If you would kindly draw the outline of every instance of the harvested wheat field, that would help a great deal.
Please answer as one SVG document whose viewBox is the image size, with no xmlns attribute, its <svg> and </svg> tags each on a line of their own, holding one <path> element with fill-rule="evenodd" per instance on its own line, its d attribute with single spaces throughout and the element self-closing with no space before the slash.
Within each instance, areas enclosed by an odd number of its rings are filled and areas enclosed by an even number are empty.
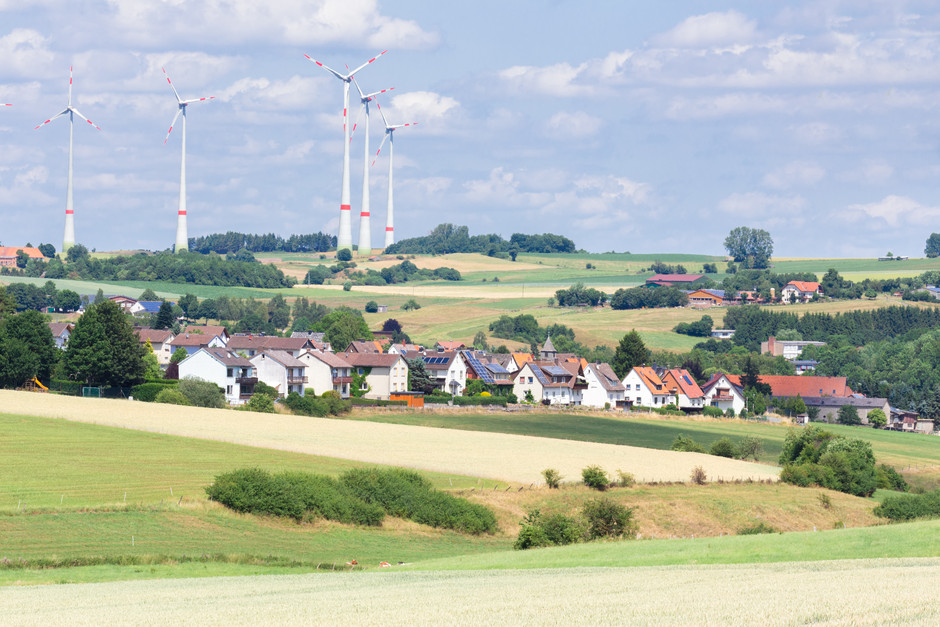
<svg viewBox="0 0 940 627">
<path fill-rule="evenodd" d="M 580 477 L 581 469 L 589 465 L 599 465 L 612 474 L 618 469 L 633 473 L 638 481 L 688 481 L 693 467 L 702 466 L 709 479 L 776 479 L 780 470 L 770 466 L 693 453 L 681 453 L 626 446 L 482 432 L 470 432 L 424 427 L 274 414 L 265 414 L 219 409 L 206 409 L 120 400 L 83 398 L 2 390 L 0 394 L 0 411 L 12 414 L 41 416 L 268 448 L 368 462 L 497 479 L 525 484 L 542 482 L 541 471 L 552 466 L 568 477 Z"/>
<path fill-rule="evenodd" d="M 165 580 L 4 588 L 0 596 L 7 624 L 105 624 L 109 623 L 226 625 L 266 623 L 307 625 L 334 622 L 393 625 L 436 624 L 727 624 L 781 625 L 938 624 L 940 608 L 930 592 L 910 582 L 940 581 L 940 559 L 859 560 L 758 565 L 545 569 L 514 571 L 377 572 Z M 847 581 L 876 583 L 879 594 L 869 585 L 847 585 Z"/>
</svg>

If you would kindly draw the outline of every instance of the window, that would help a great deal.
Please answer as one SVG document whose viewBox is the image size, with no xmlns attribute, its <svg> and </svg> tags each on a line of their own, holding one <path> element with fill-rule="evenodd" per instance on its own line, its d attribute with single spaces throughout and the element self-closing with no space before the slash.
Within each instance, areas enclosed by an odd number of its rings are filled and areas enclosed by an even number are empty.
<svg viewBox="0 0 940 627">
<path fill-rule="evenodd" d="M 531 384 L 533 383 L 533 378 L 534 377 L 530 376 L 528 378 L 528 383 Z"/>
<path fill-rule="evenodd" d="M 357 374 L 361 376 L 362 375 L 364 374 L 364 369 L 360 367 L 358 368 L 357 369 Z"/>
<path fill-rule="evenodd" d="M 232 378 L 234 376 L 233 372 L 233 368 L 227 368 L 227 376 L 228 378 Z"/>
<path fill-rule="evenodd" d="M 226 388 L 226 394 L 228 395 L 232 395 L 233 391 L 233 386 L 229 385 Z"/>
</svg>

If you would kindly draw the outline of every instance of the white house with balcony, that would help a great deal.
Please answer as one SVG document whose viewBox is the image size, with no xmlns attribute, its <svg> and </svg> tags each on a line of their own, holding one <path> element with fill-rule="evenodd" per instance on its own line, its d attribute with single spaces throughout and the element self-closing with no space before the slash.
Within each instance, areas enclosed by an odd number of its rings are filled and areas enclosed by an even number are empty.
<svg viewBox="0 0 940 627">
<path fill-rule="evenodd" d="M 321 395 L 325 392 L 331 390 L 336 392 L 344 399 L 350 397 L 350 386 L 352 382 L 351 365 L 335 353 L 316 350 L 307 350 L 300 354 L 297 359 L 305 364 L 307 377 L 306 390 L 312 394 Z"/>
<path fill-rule="evenodd" d="M 256 370 L 258 379 L 276 390 L 284 398 L 292 392 L 302 395 L 307 382 L 306 375 L 306 364 L 286 351 L 264 349 L 257 353 L 249 360 Z"/>
<path fill-rule="evenodd" d="M 254 387 L 258 380 L 254 372 L 254 367 L 250 361 L 226 348 L 209 347 L 198 350 L 179 363 L 179 379 L 192 377 L 212 382 L 224 391 L 225 400 L 230 404 L 237 405 L 246 402 L 254 392 Z"/>
</svg>

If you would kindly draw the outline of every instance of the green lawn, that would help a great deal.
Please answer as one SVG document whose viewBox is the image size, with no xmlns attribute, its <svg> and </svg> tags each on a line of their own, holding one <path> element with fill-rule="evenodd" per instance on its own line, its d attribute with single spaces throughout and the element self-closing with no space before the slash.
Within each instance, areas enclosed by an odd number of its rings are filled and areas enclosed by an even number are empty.
<svg viewBox="0 0 940 627">
<path fill-rule="evenodd" d="M 788 562 L 897 557 L 940 557 L 940 519 L 902 524 L 823 531 L 684 539 L 600 542 L 521 551 L 469 555 L 419 563 L 411 568 L 425 570 L 476 570 L 632 566 L 654 566 L 680 564 L 732 564 Z"/>
<path fill-rule="evenodd" d="M 205 501 L 204 488 L 218 474 L 242 467 L 263 467 L 272 471 L 297 470 L 333 475 L 365 465 L 357 462 L 232 444 L 44 418 L 0 414 L 0 513 L 61 507 L 66 510 L 126 503 L 153 505 L 180 499 Z M 423 473 L 439 487 L 468 487 L 477 485 L 478 479 L 438 473 Z"/>
</svg>

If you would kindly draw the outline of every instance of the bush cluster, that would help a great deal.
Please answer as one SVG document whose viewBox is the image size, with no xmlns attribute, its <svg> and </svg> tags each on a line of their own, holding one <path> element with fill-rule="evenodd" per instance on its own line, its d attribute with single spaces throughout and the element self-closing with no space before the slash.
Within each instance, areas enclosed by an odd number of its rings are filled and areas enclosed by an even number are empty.
<svg viewBox="0 0 940 627">
<path fill-rule="evenodd" d="M 494 405 L 501 406 L 505 406 L 509 403 L 517 403 L 517 398 L 511 394 L 506 396 L 457 396 L 452 398 L 454 405 L 460 406 L 489 406 Z"/>
<path fill-rule="evenodd" d="M 559 513 L 543 516 L 539 510 L 532 510 L 521 522 L 522 527 L 514 544 L 516 550 L 547 546 L 565 545 L 605 538 L 635 538 L 638 527 L 634 517 L 634 508 L 629 508 L 603 497 L 588 501 L 582 508 L 579 516 L 569 516 Z"/>
<path fill-rule="evenodd" d="M 782 481 L 804 487 L 814 485 L 859 496 L 870 496 L 877 487 L 875 460 L 870 443 L 857 439 L 849 439 L 827 432 L 816 426 L 810 426 L 800 431 L 791 430 L 785 441 L 779 462 L 783 467 L 780 477 Z"/>
<path fill-rule="evenodd" d="M 188 398 L 177 388 L 173 387 L 166 387 L 158 392 L 154 398 L 154 403 L 171 404 L 185 406 L 191 406 L 192 404 Z"/>
<path fill-rule="evenodd" d="M 347 400 L 343 400 L 334 391 L 326 391 L 319 397 L 312 394 L 302 396 L 293 391 L 284 399 L 284 404 L 295 414 L 318 417 L 323 417 L 331 415 L 339 415 L 350 411 L 352 403 Z"/>
<path fill-rule="evenodd" d="M 775 528 L 762 521 L 760 521 L 741 528 L 737 531 L 737 535 L 748 535 L 769 534 L 778 532 Z"/>
<path fill-rule="evenodd" d="M 670 450 L 684 452 L 707 453 L 712 455 L 735 459 L 744 459 L 753 458 L 756 462 L 763 450 L 762 440 L 755 436 L 746 436 L 736 443 L 727 437 L 723 437 L 713 442 L 707 451 L 704 446 L 693 439 L 680 434 L 673 441 Z"/>
<path fill-rule="evenodd" d="M 380 525 L 386 515 L 405 518 L 434 527 L 452 529 L 471 534 L 493 533 L 497 527 L 495 516 L 487 508 L 436 490 L 422 477 L 415 472 L 399 469 L 357 469 L 343 474 L 337 479 L 305 472 L 289 472 L 273 474 L 258 468 L 235 470 L 217 476 L 214 483 L 206 488 L 207 497 L 239 512 L 291 517 L 297 520 L 326 519 L 345 523 L 372 526 Z"/>
<path fill-rule="evenodd" d="M 177 385 L 179 380 L 168 379 L 159 381 L 150 381 L 132 387 L 130 392 L 134 399 L 146 402 L 154 402 L 158 394 L 168 386 Z"/>
<path fill-rule="evenodd" d="M 940 516 L 940 489 L 917 495 L 912 494 L 898 495 L 889 495 L 883 502 L 873 510 L 876 515 L 894 521 L 905 521 L 920 518 L 931 518 Z"/>
<path fill-rule="evenodd" d="M 585 485 L 595 490 L 604 491 L 610 486 L 610 480 L 606 472 L 599 466 L 594 465 L 586 467 L 582 471 L 582 478 Z"/>
<path fill-rule="evenodd" d="M 886 464 L 881 464 L 876 468 L 877 486 L 880 489 L 887 489 L 901 492 L 905 492 L 909 491 L 909 485 L 900 473 L 893 467 Z"/>
</svg>

